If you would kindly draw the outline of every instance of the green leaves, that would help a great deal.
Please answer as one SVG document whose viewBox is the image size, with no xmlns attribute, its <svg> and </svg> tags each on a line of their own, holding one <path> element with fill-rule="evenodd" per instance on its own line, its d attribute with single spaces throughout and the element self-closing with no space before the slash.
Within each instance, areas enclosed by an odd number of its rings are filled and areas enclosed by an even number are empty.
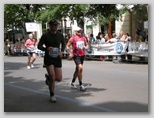
<svg viewBox="0 0 154 118">
<path fill-rule="evenodd" d="M 22 27 L 25 28 L 24 23 L 27 22 L 33 22 L 37 20 L 37 12 L 41 10 L 41 7 L 43 7 L 43 5 L 33 4 L 5 4 L 4 7 L 4 26 L 6 29 L 10 29 L 11 27 L 11 29 L 15 27 L 16 28 Z"/>
<path fill-rule="evenodd" d="M 41 23 L 45 23 L 49 21 L 51 19 L 55 19 L 60 20 L 64 17 L 69 17 L 72 21 L 75 19 L 76 19 L 79 25 L 83 25 L 84 21 L 84 17 L 87 17 L 94 21 L 95 23 L 98 22 L 104 25 L 109 23 L 109 19 L 110 20 L 118 19 L 119 16 L 128 11 L 132 10 L 134 14 L 135 12 L 141 12 L 141 13 L 145 20 L 148 19 L 148 15 L 144 16 L 143 15 L 145 14 L 140 11 L 143 11 L 140 9 L 146 9 L 147 7 L 147 5 L 142 4 L 138 4 L 134 5 L 134 7 L 130 9 L 130 5 L 126 4 L 120 4 L 123 6 L 119 11 L 117 8 L 117 4 L 5 4 L 4 7 L 4 24 L 5 28 L 14 27 L 24 27 L 23 23 L 24 24 L 26 22 L 32 22 L 36 21 Z"/>
</svg>

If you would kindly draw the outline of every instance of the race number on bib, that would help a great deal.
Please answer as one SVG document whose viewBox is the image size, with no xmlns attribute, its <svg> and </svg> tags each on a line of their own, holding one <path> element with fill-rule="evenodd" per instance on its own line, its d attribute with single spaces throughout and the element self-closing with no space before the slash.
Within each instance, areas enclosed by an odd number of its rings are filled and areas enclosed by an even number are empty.
<svg viewBox="0 0 154 118">
<path fill-rule="evenodd" d="M 80 50 L 84 49 L 84 45 L 85 47 L 84 41 L 78 41 L 76 44 L 78 50 Z"/>
<path fill-rule="evenodd" d="M 49 56 L 54 58 L 58 57 L 59 49 L 57 48 L 53 48 L 51 52 L 49 52 Z"/>
</svg>

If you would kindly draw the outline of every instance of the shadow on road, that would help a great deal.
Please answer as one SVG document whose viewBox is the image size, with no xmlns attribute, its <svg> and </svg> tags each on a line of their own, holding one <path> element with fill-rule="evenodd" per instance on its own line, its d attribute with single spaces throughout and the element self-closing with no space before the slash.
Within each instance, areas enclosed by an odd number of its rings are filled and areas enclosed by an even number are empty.
<svg viewBox="0 0 154 118">
<path fill-rule="evenodd" d="M 4 62 L 4 70 L 17 70 L 22 69 L 27 67 L 27 63 L 22 63 L 12 62 L 14 63 L 10 62 Z M 35 67 L 32 69 L 38 69 L 40 67 L 37 67 L 41 64 L 35 64 Z"/>
</svg>

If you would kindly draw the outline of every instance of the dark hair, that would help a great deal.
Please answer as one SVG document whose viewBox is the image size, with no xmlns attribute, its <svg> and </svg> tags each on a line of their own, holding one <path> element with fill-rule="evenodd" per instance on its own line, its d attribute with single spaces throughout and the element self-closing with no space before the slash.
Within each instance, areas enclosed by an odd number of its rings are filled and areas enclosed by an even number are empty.
<svg viewBox="0 0 154 118">
<path fill-rule="evenodd" d="M 100 38 L 101 33 L 103 35 L 100 31 L 97 36 L 98 38 L 99 40 Z"/>
<path fill-rule="evenodd" d="M 130 36 L 129 33 L 126 33 L 127 36 Z"/>
<path fill-rule="evenodd" d="M 53 19 L 52 19 L 47 23 L 50 25 L 56 24 L 54 25 L 59 24 L 57 20 Z"/>
<path fill-rule="evenodd" d="M 140 34 L 137 30 L 136 33 L 137 35 L 141 35 Z"/>
<path fill-rule="evenodd" d="M 100 39 L 100 37 L 98 36 L 96 36 L 96 39 Z"/>
<path fill-rule="evenodd" d="M 93 37 L 93 34 L 90 34 L 91 37 Z"/>
</svg>

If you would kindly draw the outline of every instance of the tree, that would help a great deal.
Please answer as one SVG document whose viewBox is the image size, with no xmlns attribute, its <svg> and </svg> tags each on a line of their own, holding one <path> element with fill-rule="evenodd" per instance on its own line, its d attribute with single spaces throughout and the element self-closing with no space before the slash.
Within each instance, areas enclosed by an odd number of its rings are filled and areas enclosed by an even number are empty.
<svg viewBox="0 0 154 118">
<path fill-rule="evenodd" d="M 45 9 L 39 13 L 41 15 L 39 16 L 38 17 L 38 21 L 44 21 L 42 22 L 48 21 L 52 18 L 60 20 L 63 18 L 69 17 L 73 22 L 74 19 L 77 20 L 78 24 L 84 25 L 83 24 L 84 14 L 87 12 L 88 8 L 89 5 L 83 4 L 64 4 L 66 5 L 62 4 L 53 4 L 51 5 L 47 5 L 46 8 L 47 9 Z"/>
<path fill-rule="evenodd" d="M 53 18 L 61 20 L 62 17 L 68 17 L 73 21 L 75 19 L 79 25 L 83 25 L 84 21 L 84 17 L 87 17 L 94 21 L 94 22 L 99 22 L 99 23 L 104 25 L 109 23 L 110 20 L 113 20 L 118 18 L 120 13 L 123 10 L 118 10 L 117 8 L 117 4 L 53 4 L 51 5 L 47 5 L 48 7 L 42 11 L 40 11 L 38 18 L 39 21 L 43 21 L 50 20 L 50 18 Z M 97 20 L 98 18 L 98 21 Z"/>
<path fill-rule="evenodd" d="M 4 28 L 7 29 L 22 28 L 26 29 L 25 28 L 25 22 L 35 22 L 37 19 L 37 12 L 40 11 L 43 5 L 37 4 L 5 4 L 4 7 Z"/>
<path fill-rule="evenodd" d="M 109 23 L 109 21 L 111 21 L 117 19 L 118 19 L 118 17 L 124 13 L 129 11 L 132 9 L 134 12 L 139 11 L 140 11 L 140 8 L 148 6 L 146 5 L 139 4 L 133 5 L 133 8 L 130 8 L 131 4 L 121 4 L 122 6 L 121 10 L 117 9 L 117 4 L 5 4 L 4 7 L 4 27 L 7 29 L 11 29 L 19 27 L 25 28 L 25 22 L 36 22 L 45 23 L 49 21 L 52 18 L 56 19 L 61 20 L 62 17 L 68 17 L 73 21 L 74 19 L 77 20 L 78 25 L 82 26 L 83 28 L 84 21 L 84 17 L 87 17 L 94 21 L 95 23 L 99 22 L 101 24 L 105 25 Z M 148 20 L 148 16 L 147 16 L 143 18 Z"/>
</svg>

